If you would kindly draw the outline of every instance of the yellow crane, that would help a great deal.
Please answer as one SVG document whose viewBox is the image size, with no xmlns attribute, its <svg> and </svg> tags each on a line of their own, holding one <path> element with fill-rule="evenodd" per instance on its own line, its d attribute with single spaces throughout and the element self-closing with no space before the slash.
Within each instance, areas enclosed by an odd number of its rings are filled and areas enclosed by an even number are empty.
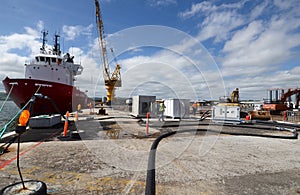
<svg viewBox="0 0 300 195">
<path fill-rule="evenodd" d="M 121 66 L 117 63 L 115 68 L 112 74 L 110 74 L 110 71 L 108 65 L 108 59 L 107 55 L 106 42 L 104 38 L 104 27 L 100 9 L 100 5 L 98 0 L 95 0 L 96 12 L 96 18 L 97 26 L 99 34 L 98 38 L 101 49 L 101 55 L 104 79 L 107 92 L 107 104 L 111 104 L 111 102 L 114 97 L 115 86 L 116 87 L 121 87 L 121 77 L 120 70 Z"/>
</svg>

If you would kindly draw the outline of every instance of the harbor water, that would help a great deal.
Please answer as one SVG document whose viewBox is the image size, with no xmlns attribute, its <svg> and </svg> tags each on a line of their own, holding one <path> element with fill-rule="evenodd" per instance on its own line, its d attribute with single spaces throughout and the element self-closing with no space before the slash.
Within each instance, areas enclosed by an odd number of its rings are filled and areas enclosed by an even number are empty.
<svg viewBox="0 0 300 195">
<path fill-rule="evenodd" d="M 3 107 L 0 113 L 0 128 L 2 129 L 4 126 L 6 124 L 16 115 L 19 110 L 19 109 L 13 101 L 7 101 Z M 8 131 L 14 130 L 14 123 L 12 123 L 7 130 Z M 0 101 L 0 108 L 1 108 L 4 102 L 5 101 Z"/>
</svg>

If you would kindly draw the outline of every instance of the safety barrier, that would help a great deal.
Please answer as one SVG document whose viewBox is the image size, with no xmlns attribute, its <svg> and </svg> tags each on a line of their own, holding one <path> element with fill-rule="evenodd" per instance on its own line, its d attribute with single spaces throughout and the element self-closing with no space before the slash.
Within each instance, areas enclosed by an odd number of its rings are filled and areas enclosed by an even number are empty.
<svg viewBox="0 0 300 195">
<path fill-rule="evenodd" d="M 290 122 L 292 123 L 296 123 L 300 122 L 300 111 L 286 111 L 286 115 L 284 112 L 284 121 Z"/>
</svg>

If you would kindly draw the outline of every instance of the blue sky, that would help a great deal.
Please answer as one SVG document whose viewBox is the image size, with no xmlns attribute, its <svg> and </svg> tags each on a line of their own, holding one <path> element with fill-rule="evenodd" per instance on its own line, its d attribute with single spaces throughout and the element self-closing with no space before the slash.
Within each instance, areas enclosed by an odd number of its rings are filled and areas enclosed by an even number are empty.
<svg viewBox="0 0 300 195">
<path fill-rule="evenodd" d="M 285 1 L 277 0 L 271 0 L 257 1 L 253 0 L 235 1 L 226 1 L 214 0 L 210 1 L 148 0 L 143 1 L 137 0 L 100 0 L 102 14 L 108 47 L 113 47 L 122 68 L 123 87 L 117 90 L 116 94 L 120 96 L 129 96 L 137 94 L 152 94 L 162 98 L 177 97 L 195 99 L 216 99 L 220 96 L 226 95 L 236 87 L 240 88 L 240 95 L 242 99 L 259 99 L 266 98 L 267 89 L 274 88 L 299 88 L 300 75 L 300 0 Z M 4 79 L 6 75 L 13 78 L 24 76 L 24 62 L 29 60 L 39 51 L 41 34 L 40 30 L 45 29 L 49 31 L 48 44 L 52 46 L 52 36 L 56 31 L 63 37 L 62 45 L 64 52 L 71 52 L 75 57 L 85 68 L 83 74 L 78 76 L 76 85 L 83 90 L 88 89 L 90 95 L 100 96 L 105 95 L 97 35 L 94 0 L 61 1 L 31 0 L 24 1 L 18 0 L 4 0 L 1 5 L 0 12 L 0 78 Z M 0 91 L 4 90 L 1 83 Z"/>
</svg>

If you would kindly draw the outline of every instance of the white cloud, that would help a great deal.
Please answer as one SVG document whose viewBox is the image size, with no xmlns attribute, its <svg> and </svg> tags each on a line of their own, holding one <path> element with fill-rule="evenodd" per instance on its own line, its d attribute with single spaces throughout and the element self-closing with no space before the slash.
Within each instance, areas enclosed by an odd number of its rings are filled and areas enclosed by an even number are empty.
<svg viewBox="0 0 300 195">
<path fill-rule="evenodd" d="M 238 14 L 234 11 L 229 11 L 225 12 L 216 12 L 211 14 L 207 17 L 205 19 L 201 25 L 201 30 L 198 35 L 197 37 L 201 40 L 207 40 L 207 39 L 215 37 L 215 42 L 219 42 L 227 39 L 229 35 L 230 32 L 245 23 L 244 19 Z"/>
<path fill-rule="evenodd" d="M 173 4 L 173 5 L 177 4 L 177 1 L 175 0 L 149 0 L 150 5 L 153 6 L 157 7 L 164 6 L 168 6 Z"/>
<path fill-rule="evenodd" d="M 225 3 L 218 5 L 211 3 L 214 1 L 206 1 L 190 6 L 192 7 L 179 15 L 186 20 L 195 17 L 199 17 L 199 32 L 195 40 L 187 40 L 178 33 L 174 33 L 173 29 L 164 35 L 166 29 L 151 31 L 152 26 L 145 27 L 140 31 L 130 30 L 126 36 L 120 32 L 120 39 L 112 43 L 117 55 L 121 55 L 119 62 L 122 67 L 123 86 L 116 91 L 116 95 L 125 96 L 132 93 L 149 93 L 159 96 L 179 94 L 185 95 L 191 98 L 198 97 L 205 99 L 215 99 L 224 94 L 224 88 L 231 90 L 240 87 L 241 98 L 247 98 L 260 99 L 265 95 L 268 88 L 281 87 L 297 87 L 300 75 L 300 69 L 293 64 L 289 67 L 285 64 L 299 56 L 300 37 L 299 30 L 300 25 L 298 1 L 275 1 L 275 5 L 268 1 L 256 4 L 251 1 L 239 1 L 235 3 Z M 35 54 L 40 43 L 38 39 L 44 23 L 40 22 L 36 29 L 26 27 L 24 34 L 15 34 L 0 37 L 0 76 L 8 73 L 14 77 L 23 76 L 23 65 L 26 57 L 10 53 L 12 49 L 27 49 Z M 76 57 L 74 61 L 80 61 L 84 67 L 83 75 L 78 76 L 76 83 L 82 90 L 89 89 L 89 95 L 97 94 L 97 96 L 105 95 L 106 91 L 103 82 L 102 70 L 97 39 L 89 43 L 89 52 L 75 47 L 67 50 Z M 66 40 L 72 40 L 86 34 L 90 34 L 92 30 L 92 25 L 84 26 L 78 25 L 74 26 L 64 26 L 63 31 Z M 207 49 L 216 51 L 215 56 L 219 59 L 222 75 L 220 75 L 218 67 L 202 54 L 206 52 L 205 48 L 195 47 L 197 40 L 205 41 L 209 39 L 215 40 L 213 45 Z M 158 52 L 148 52 L 143 46 L 162 47 Z M 251 9 L 246 8 L 245 4 L 252 5 Z M 174 1 L 163 1 L 174 5 Z M 128 56 L 121 56 L 127 52 Z M 219 48 L 224 48 L 218 53 Z M 246 13 L 241 13 L 247 9 Z"/>
<path fill-rule="evenodd" d="M 44 22 L 40 20 L 39 20 L 37 24 L 37 30 L 40 31 L 44 30 L 45 26 L 44 28 Z"/>
<path fill-rule="evenodd" d="M 265 23 L 263 27 L 263 23 L 259 21 L 251 22 L 247 27 L 236 32 L 232 39 L 227 42 L 226 43 L 223 50 L 226 54 L 223 63 L 224 68 L 229 66 L 252 67 L 260 67 L 260 68 L 256 70 L 258 74 L 263 73 L 259 71 L 259 69 L 263 72 L 265 68 L 261 68 L 262 67 L 260 66 L 270 67 L 270 68 L 277 64 L 281 63 L 290 58 L 292 54 L 292 49 L 300 45 L 300 33 L 290 33 L 294 30 L 300 25 L 295 25 L 298 21 L 290 20 L 285 20 L 280 18 L 274 17 L 269 23 Z"/>
<path fill-rule="evenodd" d="M 198 26 L 200 29 L 197 38 L 203 41 L 208 40 L 206 39 L 214 38 L 215 43 L 226 40 L 230 35 L 231 31 L 235 30 L 236 28 L 245 24 L 247 20 L 246 21 L 246 17 L 239 13 L 238 10 L 242 8 L 247 1 L 248 0 L 242 1 L 235 3 L 224 3 L 218 6 L 209 1 L 204 1 L 200 3 L 193 4 L 190 9 L 183 12 L 179 13 L 179 16 L 186 19 L 193 17 L 200 16 L 201 20 L 202 20 Z"/>
<path fill-rule="evenodd" d="M 235 3 L 225 3 L 218 5 L 210 1 L 206 1 L 192 5 L 191 8 L 179 14 L 182 18 L 187 19 L 194 17 L 199 19 L 199 31 L 197 38 L 203 41 L 210 39 L 219 47 L 223 45 L 223 49 L 219 51 L 212 46 L 208 49 L 214 51 L 222 70 L 221 71 L 227 88 L 234 89 L 236 86 L 241 88 L 241 95 L 247 98 L 255 97 L 259 99 L 265 96 L 266 90 L 273 87 L 290 87 L 297 86 L 300 79 L 298 75 L 299 68 L 293 68 L 291 71 L 285 64 L 299 58 L 299 50 L 297 49 L 300 45 L 299 18 L 299 13 L 300 5 L 299 1 L 288 1 L 276 0 L 273 2 L 268 1 L 256 2 L 246 0 Z"/>
<path fill-rule="evenodd" d="M 77 38 L 78 36 L 85 35 L 90 35 L 93 28 L 93 25 L 91 24 L 87 26 L 75 25 L 77 26 L 70 26 L 64 25 L 62 29 L 64 34 L 66 35 L 64 36 L 66 40 L 73 40 Z"/>
<path fill-rule="evenodd" d="M 255 7 L 251 12 L 250 15 L 250 21 L 254 20 L 255 19 L 260 16 L 261 16 L 261 15 L 265 9 L 268 5 L 268 1 L 265 1 Z"/>
<path fill-rule="evenodd" d="M 200 12 L 203 13 L 203 14 L 212 12 L 217 11 L 218 8 L 210 2 L 208 1 L 203 1 L 203 2 L 195 4 L 193 4 L 190 10 L 186 10 L 186 11 L 180 13 L 179 15 L 184 18 L 189 18 L 194 16 Z"/>
<path fill-rule="evenodd" d="M 286 10 L 290 9 L 290 8 L 295 6 L 299 6 L 299 1 L 297 0 L 291 0 L 287 1 L 283 0 L 274 0 L 274 5 L 276 6 L 281 10 Z"/>
<path fill-rule="evenodd" d="M 149 92 L 152 91 L 154 95 L 164 95 L 169 97 L 172 90 L 172 95 L 181 93 L 181 97 L 196 99 L 205 97 L 205 99 L 217 99 L 220 95 L 224 95 L 223 81 L 220 75 L 218 68 L 206 50 L 197 39 L 181 31 L 167 27 L 147 25 L 149 26 L 140 26 L 123 30 L 109 37 L 108 42 L 113 44 L 117 55 L 120 55 L 119 62 L 122 68 L 121 71 L 124 85 L 115 93 L 121 96 L 125 96 L 139 88 L 142 85 L 148 85 L 145 89 Z M 162 90 L 157 90 L 157 85 L 164 86 Z M 138 51 L 133 56 L 131 51 Z"/>
<path fill-rule="evenodd" d="M 194 97 L 196 96 L 193 92 L 193 84 L 189 82 L 190 78 L 188 77 L 191 73 L 186 73 L 176 67 L 184 67 L 181 65 L 184 60 L 180 60 L 180 58 L 174 58 L 175 56 L 164 57 L 159 54 L 149 57 L 136 57 L 132 59 L 122 61 L 121 63 L 125 70 L 126 71 L 122 71 L 123 87 L 119 89 L 119 95 L 123 96 L 128 97 L 137 91 L 142 94 L 150 94 L 158 96 L 161 98 L 169 98 L 173 97 L 182 98 L 188 98 L 192 96 Z M 146 88 L 143 86 L 149 86 Z"/>
<path fill-rule="evenodd" d="M 179 13 L 179 16 L 183 18 L 188 18 L 193 17 L 199 14 L 200 15 L 209 15 L 215 12 L 229 11 L 231 10 L 238 9 L 242 8 L 245 3 L 250 0 L 243 0 L 245 1 L 240 1 L 236 3 L 224 3 L 218 6 L 213 4 L 211 1 L 204 1 L 200 3 L 192 4 L 191 9 L 187 10 L 183 12 Z"/>
<path fill-rule="evenodd" d="M 251 23 L 246 27 L 236 32 L 232 38 L 232 39 L 226 42 L 223 51 L 226 52 L 237 52 L 241 49 L 249 45 L 251 42 L 255 41 L 262 32 L 264 29 L 262 22 L 263 21 L 255 21 Z"/>
<path fill-rule="evenodd" d="M 271 72 L 267 70 L 265 71 L 270 73 L 272 74 L 267 74 L 248 77 L 243 75 L 244 76 L 238 77 L 231 77 L 230 81 L 227 81 L 227 83 L 226 87 L 228 87 L 229 91 L 237 87 L 240 89 L 240 95 L 242 99 L 253 99 L 262 100 L 262 98 L 266 98 L 267 96 L 267 90 L 269 89 L 280 88 L 284 89 L 291 88 L 299 88 L 300 86 L 300 82 L 294 82 L 300 80 L 299 70 L 292 72 L 294 71 L 275 71 L 271 73 Z"/>
<path fill-rule="evenodd" d="M 82 90 L 88 90 L 88 95 L 92 97 L 95 96 L 95 95 L 97 91 L 97 87 L 103 87 L 102 93 L 99 95 L 98 92 L 96 96 L 99 96 L 105 95 L 105 90 L 102 77 L 102 70 L 103 69 L 98 66 L 99 62 L 90 54 L 87 54 L 80 57 L 80 62 L 84 69 L 82 73 L 82 75 L 77 76 L 75 85 L 81 89 Z M 75 55 L 75 56 L 79 57 L 76 55 Z"/>
<path fill-rule="evenodd" d="M 0 73 L 1 77 L 9 76 L 12 77 L 17 77 L 21 78 L 24 77 L 24 65 L 26 61 L 28 56 L 33 56 L 33 54 L 39 51 L 39 47 L 35 48 L 37 44 L 39 44 L 38 40 L 39 38 L 38 34 L 39 32 L 34 29 L 29 27 L 25 27 L 25 33 L 21 34 L 20 33 L 16 33 L 9 35 L 4 36 L 0 36 L 0 68 L 1 66 Z M 16 54 L 13 50 L 18 50 L 22 53 Z"/>
<path fill-rule="evenodd" d="M 175 50 L 163 50 L 149 56 L 136 56 L 120 61 L 122 68 L 122 72 L 123 86 L 117 91 L 118 95 L 128 97 L 135 93 L 156 95 L 161 98 L 172 98 L 170 97 L 197 99 L 217 99 L 220 95 L 224 95 L 222 87 L 222 79 L 215 67 L 210 63 L 203 65 L 196 59 L 189 59 L 189 57 L 175 52 L 181 44 L 173 47 Z M 210 69 L 204 68 L 206 67 L 210 67 Z M 202 60 L 206 60 L 203 57 Z"/>
</svg>

